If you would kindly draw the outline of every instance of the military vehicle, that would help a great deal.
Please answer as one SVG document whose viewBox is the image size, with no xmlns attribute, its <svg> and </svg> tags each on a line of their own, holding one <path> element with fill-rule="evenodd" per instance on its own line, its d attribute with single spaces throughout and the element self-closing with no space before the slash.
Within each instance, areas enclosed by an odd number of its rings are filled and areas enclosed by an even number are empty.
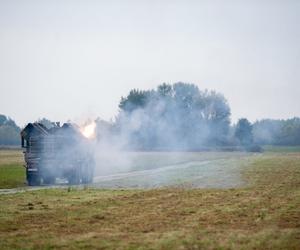
<svg viewBox="0 0 300 250">
<path fill-rule="evenodd" d="M 93 181 L 94 163 L 91 141 L 83 136 L 79 128 L 75 124 L 66 123 L 62 126 L 58 123 L 53 123 L 51 127 L 47 127 L 40 123 L 29 123 L 21 132 L 21 142 L 24 153 L 27 183 L 31 186 L 46 184 L 54 184 L 57 178 L 66 179 L 69 184 L 91 183 Z"/>
</svg>

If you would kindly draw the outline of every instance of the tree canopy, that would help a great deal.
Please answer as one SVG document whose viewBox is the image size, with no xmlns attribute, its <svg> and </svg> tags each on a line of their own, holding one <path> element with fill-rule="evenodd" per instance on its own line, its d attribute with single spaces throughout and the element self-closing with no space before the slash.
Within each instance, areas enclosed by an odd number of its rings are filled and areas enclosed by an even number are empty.
<svg viewBox="0 0 300 250">
<path fill-rule="evenodd" d="M 254 142 L 258 144 L 264 145 L 268 144 L 273 145 L 300 145 L 300 118 L 294 118 L 283 120 L 265 119 L 257 121 L 253 124 L 253 128 Z"/>
<path fill-rule="evenodd" d="M 236 126 L 235 133 L 235 137 L 239 140 L 240 144 L 244 146 L 251 145 L 253 142 L 252 126 L 250 122 L 245 118 L 240 118 Z"/>
<path fill-rule="evenodd" d="M 227 101 L 224 96 L 213 91 L 201 91 L 196 85 L 179 82 L 172 85 L 164 83 L 158 86 L 156 90 L 139 90 L 135 89 L 129 92 L 128 96 L 122 97 L 119 106 L 120 112 L 117 118 L 117 125 L 123 134 L 126 134 L 130 141 L 130 144 L 140 148 L 196 149 L 205 145 L 222 145 L 226 140 L 230 123 L 230 108 Z"/>
<path fill-rule="evenodd" d="M 0 145 L 19 145 L 20 143 L 20 129 L 12 119 L 4 115 L 0 114 Z"/>
</svg>

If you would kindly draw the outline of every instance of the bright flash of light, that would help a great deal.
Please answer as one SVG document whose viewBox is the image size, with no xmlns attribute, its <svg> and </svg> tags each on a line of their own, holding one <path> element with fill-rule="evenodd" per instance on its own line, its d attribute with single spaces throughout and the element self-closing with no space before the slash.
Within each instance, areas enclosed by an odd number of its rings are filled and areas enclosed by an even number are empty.
<svg viewBox="0 0 300 250">
<path fill-rule="evenodd" d="M 81 127 L 81 129 L 80 130 L 83 135 L 84 136 L 89 139 L 91 139 L 95 138 L 96 134 L 95 129 L 96 129 L 96 125 L 95 121 L 92 121 L 91 123 L 84 125 L 86 126 Z"/>
</svg>

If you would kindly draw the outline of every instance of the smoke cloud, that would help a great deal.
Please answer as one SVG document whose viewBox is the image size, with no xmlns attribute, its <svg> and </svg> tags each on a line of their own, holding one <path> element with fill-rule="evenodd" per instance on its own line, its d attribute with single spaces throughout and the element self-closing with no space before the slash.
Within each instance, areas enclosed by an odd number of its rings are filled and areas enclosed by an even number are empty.
<svg viewBox="0 0 300 250">
<path fill-rule="evenodd" d="M 97 135 L 96 151 L 96 171 L 100 174 L 110 174 L 134 169 L 138 160 L 136 156 L 133 152 L 140 151 L 146 152 L 157 151 L 161 152 L 170 151 L 194 151 L 205 150 L 223 146 L 227 144 L 228 140 L 230 121 L 230 108 L 225 98 L 220 94 L 213 91 L 201 91 L 196 85 L 183 83 L 179 82 L 172 85 L 166 84 L 159 85 L 156 90 L 131 90 L 127 97 L 122 97 L 119 107 L 120 111 L 114 122 L 109 123 L 99 119 L 95 121 L 97 125 L 96 131 Z"/>
</svg>

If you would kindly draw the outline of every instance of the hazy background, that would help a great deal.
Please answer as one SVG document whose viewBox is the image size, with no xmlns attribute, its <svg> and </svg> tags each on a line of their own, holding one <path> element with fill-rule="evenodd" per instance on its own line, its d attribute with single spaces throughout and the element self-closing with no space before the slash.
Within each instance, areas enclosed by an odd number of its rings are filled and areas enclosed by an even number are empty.
<svg viewBox="0 0 300 250">
<path fill-rule="evenodd" d="M 133 1 L 28 1 L 0 0 L 0 111 L 16 120 L 20 125 L 44 117 L 54 120 L 80 119 L 99 116 L 105 119 L 113 118 L 117 114 L 120 97 L 127 95 L 130 89 L 135 88 L 145 89 L 152 88 L 163 82 L 171 83 L 179 81 L 196 83 L 201 89 L 214 89 L 224 94 L 230 103 L 233 121 L 240 117 L 247 117 L 252 121 L 263 118 L 286 118 L 300 115 L 300 45 L 300 1 Z"/>
</svg>

